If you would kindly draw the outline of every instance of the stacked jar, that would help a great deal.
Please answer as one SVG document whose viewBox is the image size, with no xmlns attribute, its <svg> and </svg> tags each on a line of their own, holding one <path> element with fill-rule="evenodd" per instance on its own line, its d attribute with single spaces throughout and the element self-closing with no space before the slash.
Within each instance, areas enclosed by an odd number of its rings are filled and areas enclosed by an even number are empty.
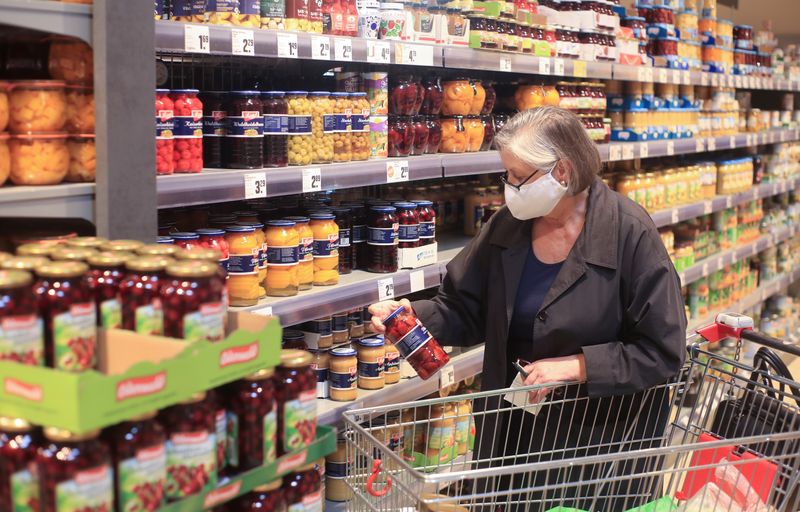
<svg viewBox="0 0 800 512">
<path fill-rule="evenodd" d="M 312 116 L 312 163 L 332 163 L 334 155 L 334 142 L 335 120 L 334 106 L 329 92 L 321 91 L 314 91 L 309 94 Z"/>
<path fill-rule="evenodd" d="M 287 123 L 288 143 L 288 165 L 307 165 L 312 163 L 314 142 L 312 135 L 312 104 L 308 97 L 308 91 L 288 91 L 286 95 L 288 116 Z M 320 136 L 322 136 L 322 126 L 320 126 Z"/>
</svg>

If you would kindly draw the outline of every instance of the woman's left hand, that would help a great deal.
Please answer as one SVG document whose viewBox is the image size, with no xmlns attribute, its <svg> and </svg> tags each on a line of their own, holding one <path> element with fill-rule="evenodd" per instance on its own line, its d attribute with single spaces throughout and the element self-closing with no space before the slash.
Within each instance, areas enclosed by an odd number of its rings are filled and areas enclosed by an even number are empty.
<svg viewBox="0 0 800 512">
<path fill-rule="evenodd" d="M 524 382 L 525 385 L 537 385 L 567 382 L 585 382 L 587 377 L 586 372 L 584 354 L 544 359 L 536 361 L 528 365 L 524 368 L 528 375 Z M 537 390 L 531 391 L 529 401 L 532 405 L 538 403 L 546 396 L 550 389 L 545 388 Z"/>
</svg>

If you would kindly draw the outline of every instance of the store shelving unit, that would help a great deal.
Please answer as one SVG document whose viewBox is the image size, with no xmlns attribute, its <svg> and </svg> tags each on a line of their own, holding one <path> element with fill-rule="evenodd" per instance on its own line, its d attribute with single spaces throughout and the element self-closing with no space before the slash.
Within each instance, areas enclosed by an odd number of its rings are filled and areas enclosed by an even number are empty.
<svg viewBox="0 0 800 512">
<path fill-rule="evenodd" d="M 55 186 L 21 186 L 0 188 L 0 217 L 25 217 L 36 218 L 40 217 L 79 218 L 94 222 L 94 205 L 95 185 L 91 183 L 75 183 Z"/>
<path fill-rule="evenodd" d="M 4 24 L 25 28 L 31 28 L 45 32 L 79 38 L 91 44 L 92 40 L 92 5 L 66 3 L 50 0 L 0 0 L 0 10 L 3 14 L 1 21 Z"/>
</svg>

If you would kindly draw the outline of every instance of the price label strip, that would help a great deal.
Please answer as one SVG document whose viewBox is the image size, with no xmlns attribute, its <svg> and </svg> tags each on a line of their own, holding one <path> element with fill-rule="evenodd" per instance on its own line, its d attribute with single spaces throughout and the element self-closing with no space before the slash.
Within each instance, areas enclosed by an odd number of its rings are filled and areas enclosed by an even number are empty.
<svg viewBox="0 0 800 512">
<path fill-rule="evenodd" d="M 406 44 L 396 46 L 398 50 L 395 55 L 396 63 L 399 64 L 425 66 L 433 66 L 433 46 L 426 45 Z"/>
<path fill-rule="evenodd" d="M 244 179 L 245 199 L 267 198 L 267 193 L 266 174 L 262 171 L 257 173 L 249 173 L 244 175 Z"/>
<path fill-rule="evenodd" d="M 511 59 L 507 58 L 501 58 L 499 62 L 499 67 L 500 71 L 505 72 L 511 72 L 512 70 L 512 63 Z"/>
<path fill-rule="evenodd" d="M 342 61 L 353 61 L 353 50 L 352 39 L 346 39 L 337 38 L 335 41 L 335 60 Z"/>
<path fill-rule="evenodd" d="M 541 57 L 543 58 L 539 58 L 538 65 L 538 74 L 543 75 L 550 75 L 550 59 L 545 57 Z"/>
<path fill-rule="evenodd" d="M 298 58 L 298 48 L 297 35 L 288 33 L 277 33 L 277 53 L 279 58 Z"/>
<path fill-rule="evenodd" d="M 410 170 L 408 160 L 391 160 L 386 162 L 386 171 L 387 183 L 391 183 L 404 182 L 409 180 Z"/>
<path fill-rule="evenodd" d="M 330 60 L 331 50 L 330 38 L 322 36 L 312 36 L 311 41 L 312 59 L 317 60 Z"/>
<path fill-rule="evenodd" d="M 390 300 L 394 299 L 394 287 L 393 279 L 392 277 L 379 280 L 377 284 L 378 290 L 378 301 Z"/>
<path fill-rule="evenodd" d="M 390 43 L 379 41 L 367 40 L 367 60 L 369 63 L 384 64 L 390 64 L 391 60 L 391 50 Z"/>
</svg>

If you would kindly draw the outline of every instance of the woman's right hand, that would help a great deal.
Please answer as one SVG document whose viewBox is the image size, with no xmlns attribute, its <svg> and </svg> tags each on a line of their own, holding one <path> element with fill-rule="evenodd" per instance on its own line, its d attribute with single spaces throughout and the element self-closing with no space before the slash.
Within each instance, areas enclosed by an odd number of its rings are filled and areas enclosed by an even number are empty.
<svg viewBox="0 0 800 512">
<path fill-rule="evenodd" d="M 373 315 L 371 321 L 374 331 L 378 333 L 385 333 L 385 326 L 383 325 L 383 321 L 387 316 L 400 307 L 405 307 L 409 312 L 413 312 L 410 302 L 406 299 L 402 299 L 399 301 L 389 300 L 380 302 L 370 305 L 368 309 L 369 313 Z"/>
</svg>

